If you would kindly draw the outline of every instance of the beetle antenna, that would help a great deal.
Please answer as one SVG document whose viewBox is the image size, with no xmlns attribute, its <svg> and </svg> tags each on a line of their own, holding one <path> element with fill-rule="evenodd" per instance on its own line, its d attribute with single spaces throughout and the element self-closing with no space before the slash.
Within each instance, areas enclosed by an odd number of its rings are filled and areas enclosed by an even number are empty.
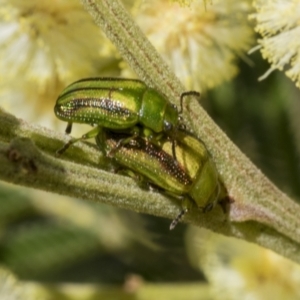
<svg viewBox="0 0 300 300">
<path fill-rule="evenodd" d="M 186 91 L 188 92 L 183 92 L 180 96 L 180 111 L 177 113 L 182 114 L 183 110 L 183 101 L 184 97 L 190 96 L 194 96 L 198 98 L 199 101 L 201 94 L 199 92 L 195 91 Z"/>
<path fill-rule="evenodd" d="M 188 211 L 187 207 L 186 209 L 183 209 L 172 222 L 171 221 L 170 228 L 168 229 L 173 230 L 184 215 L 184 213 L 185 215 Z"/>
</svg>

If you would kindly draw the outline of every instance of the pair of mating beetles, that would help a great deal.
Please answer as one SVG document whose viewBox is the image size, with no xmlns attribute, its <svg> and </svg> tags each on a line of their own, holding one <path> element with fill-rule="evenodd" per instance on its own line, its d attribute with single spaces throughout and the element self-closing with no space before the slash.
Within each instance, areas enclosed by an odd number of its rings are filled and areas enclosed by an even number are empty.
<svg viewBox="0 0 300 300">
<path fill-rule="evenodd" d="M 181 108 L 180 112 L 159 93 L 154 89 L 148 87 L 142 81 L 130 79 L 98 78 L 87 78 L 73 83 L 64 89 L 58 98 L 54 110 L 57 117 L 62 120 L 68 122 L 66 133 L 71 133 L 72 123 L 83 123 L 93 125 L 93 129 L 79 138 L 70 140 L 56 153 L 61 154 L 71 145 L 77 141 L 95 137 L 97 144 L 106 155 L 110 157 L 121 166 L 131 170 L 141 176 L 147 182 L 161 189 L 166 193 L 182 200 L 182 210 L 170 225 L 170 229 L 174 228 L 181 218 L 194 204 L 206 211 L 212 209 L 215 204 L 226 197 L 226 191 L 220 179 L 214 163 L 204 143 L 185 130 L 180 117 L 183 104 L 183 98 L 190 95 L 199 96 L 199 93 L 193 91 L 182 94 L 180 100 Z"/>
</svg>

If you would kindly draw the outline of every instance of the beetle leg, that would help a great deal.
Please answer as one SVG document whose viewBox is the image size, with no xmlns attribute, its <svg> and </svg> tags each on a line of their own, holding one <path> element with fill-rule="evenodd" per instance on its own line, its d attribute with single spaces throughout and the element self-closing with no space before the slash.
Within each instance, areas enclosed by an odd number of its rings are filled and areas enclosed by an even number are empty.
<svg viewBox="0 0 300 300">
<path fill-rule="evenodd" d="M 171 223 L 169 229 L 172 230 L 175 228 L 175 227 L 186 213 L 192 208 L 194 204 L 193 205 L 193 200 L 189 197 L 183 197 L 182 202 L 182 210 L 180 212 Z"/>
<path fill-rule="evenodd" d="M 172 230 L 175 228 L 178 223 L 182 218 L 184 215 L 185 214 L 188 212 L 188 208 L 185 208 L 181 210 L 181 211 L 171 223 L 169 229 Z"/>
<path fill-rule="evenodd" d="M 177 162 L 176 155 L 176 147 L 177 143 L 176 140 L 173 139 L 172 142 L 172 153 L 173 157 Z"/>
<path fill-rule="evenodd" d="M 212 210 L 215 205 L 215 203 L 213 202 L 211 203 L 210 203 L 203 207 L 203 213 L 206 213 Z"/>
<path fill-rule="evenodd" d="M 138 127 L 134 127 L 130 132 L 131 135 L 129 137 L 123 138 L 119 140 L 114 148 L 110 150 L 107 154 L 108 157 L 112 157 L 116 151 L 122 147 L 122 146 L 130 143 L 131 141 L 136 139 L 140 134 L 140 129 Z"/>
<path fill-rule="evenodd" d="M 112 157 L 116 151 L 122 147 L 124 145 L 128 144 L 137 137 L 134 135 L 132 136 L 131 136 L 127 138 L 120 139 L 114 148 L 110 150 L 107 154 L 108 157 Z"/>
<path fill-rule="evenodd" d="M 92 138 L 97 136 L 99 133 L 101 129 L 101 127 L 95 127 L 90 131 L 83 135 L 79 138 L 72 139 L 67 142 L 63 147 L 56 151 L 56 156 L 58 156 L 65 152 L 71 145 L 81 140 L 84 140 Z M 68 124 L 69 126 L 69 123 Z M 67 127 L 68 129 L 68 126 Z"/>
<path fill-rule="evenodd" d="M 66 134 L 70 134 L 72 129 L 72 125 L 73 123 L 72 122 L 68 122 L 67 124 L 67 128 L 66 126 L 65 132 Z"/>
</svg>

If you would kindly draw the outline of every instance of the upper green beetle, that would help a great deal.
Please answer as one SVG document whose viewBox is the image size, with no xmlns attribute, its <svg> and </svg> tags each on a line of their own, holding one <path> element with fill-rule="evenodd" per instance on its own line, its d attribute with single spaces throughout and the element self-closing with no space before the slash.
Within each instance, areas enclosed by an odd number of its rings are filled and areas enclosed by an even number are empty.
<svg viewBox="0 0 300 300">
<path fill-rule="evenodd" d="M 140 135 L 126 144 L 119 146 L 119 140 L 124 137 L 117 133 L 102 130 L 96 138 L 96 142 L 101 149 L 117 163 L 121 166 L 131 170 L 138 175 L 142 175 L 148 183 L 152 184 L 162 189 L 168 194 L 178 198 L 182 199 L 182 210 L 171 224 L 170 229 L 174 228 L 182 216 L 192 207 L 194 203 L 204 211 L 208 211 L 213 208 L 215 204 L 227 197 L 227 192 L 220 178 L 213 160 L 206 147 L 203 142 L 190 134 L 180 130 L 178 132 L 177 141 L 175 149 L 176 153 L 176 160 L 172 154 L 172 143 L 167 138 L 163 138 L 159 146 L 147 140 Z"/>
<path fill-rule="evenodd" d="M 181 125 L 179 116 L 182 110 L 182 104 L 184 96 L 193 95 L 199 97 L 199 92 L 191 91 L 182 94 L 180 100 L 181 108 L 180 113 L 164 96 L 154 89 L 149 87 L 140 80 L 130 79 L 108 78 L 87 78 L 75 82 L 64 89 L 58 98 L 54 110 L 56 116 L 60 119 L 68 122 L 66 133 L 71 133 L 72 123 L 84 123 L 98 126 L 78 139 L 74 139 L 57 152 L 61 153 L 67 149 L 69 145 L 81 139 L 91 138 L 97 135 L 101 127 L 118 131 L 126 131 L 132 135 L 136 135 L 133 128 L 138 124 L 149 129 L 156 134 L 165 133 L 175 139 L 177 130 Z"/>
</svg>

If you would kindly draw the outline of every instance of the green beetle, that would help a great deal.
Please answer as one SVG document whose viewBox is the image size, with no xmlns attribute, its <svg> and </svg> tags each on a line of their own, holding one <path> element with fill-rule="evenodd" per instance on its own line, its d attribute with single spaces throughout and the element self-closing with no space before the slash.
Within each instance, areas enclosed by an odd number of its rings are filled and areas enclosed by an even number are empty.
<svg viewBox="0 0 300 300">
<path fill-rule="evenodd" d="M 227 193 L 224 186 L 221 181 L 215 165 L 204 143 L 190 134 L 179 129 L 177 143 L 175 148 L 176 154 L 176 160 L 172 154 L 172 143 L 166 138 L 162 139 L 160 147 L 144 138 L 140 135 L 126 144 L 119 146 L 119 140 L 124 137 L 116 132 L 101 131 L 96 138 L 97 145 L 119 165 L 131 170 L 135 173 L 144 177 L 146 181 L 160 188 L 168 194 L 178 198 L 182 198 L 182 210 L 170 225 L 170 229 L 174 228 L 184 214 L 195 204 L 205 212 L 211 210 L 218 201 L 227 197 Z"/>
<path fill-rule="evenodd" d="M 63 153 L 69 146 L 79 140 L 91 138 L 96 136 L 101 128 L 104 128 L 116 131 L 126 131 L 129 136 L 136 136 L 135 126 L 140 125 L 150 130 L 149 138 L 164 133 L 172 137 L 173 141 L 176 139 L 176 133 L 177 129 L 183 126 L 180 120 L 183 98 L 191 95 L 200 97 L 200 93 L 193 91 L 186 92 L 181 95 L 180 100 L 181 109 L 180 111 L 161 94 L 153 88 L 149 88 L 146 84 L 139 80 L 131 79 L 107 78 L 87 78 L 75 82 L 64 89 L 58 98 L 54 109 L 55 115 L 60 119 L 68 122 L 66 133 L 70 134 L 72 127 L 72 123 L 83 123 L 97 126 L 90 131 L 82 136 L 81 138 L 73 139 L 57 152 L 59 154 Z M 176 145 L 173 143 L 173 150 Z"/>
</svg>

